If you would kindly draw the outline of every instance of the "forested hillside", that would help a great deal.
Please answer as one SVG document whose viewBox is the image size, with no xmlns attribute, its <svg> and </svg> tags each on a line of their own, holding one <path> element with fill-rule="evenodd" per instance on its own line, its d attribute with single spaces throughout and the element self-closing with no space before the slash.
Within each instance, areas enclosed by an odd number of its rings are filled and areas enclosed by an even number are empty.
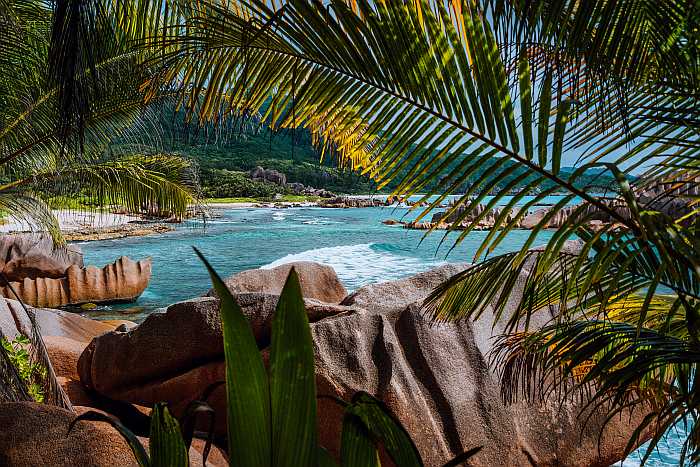
<svg viewBox="0 0 700 467">
<path fill-rule="evenodd" d="M 171 111 L 162 111 L 159 118 L 162 131 L 158 143 L 165 151 L 177 153 L 196 161 L 200 171 L 200 178 L 204 196 L 210 198 L 238 197 L 271 198 L 277 193 L 285 193 L 290 191 L 271 183 L 251 181 L 248 176 L 249 171 L 258 166 L 279 171 L 285 175 L 288 183 L 296 183 L 337 193 L 368 194 L 376 192 L 376 185 L 365 177 L 357 174 L 346 168 L 338 168 L 331 157 L 321 161 L 319 154 L 312 146 L 310 135 L 302 131 L 284 131 L 274 133 L 257 123 L 233 121 L 224 128 L 211 129 L 201 128 L 194 123 L 186 124 L 182 114 L 175 114 Z M 603 190 L 613 181 L 609 175 L 589 170 L 574 184 L 589 187 L 592 181 Z M 467 181 L 462 184 L 459 191 L 467 191 L 473 180 L 488 175 L 489 167 L 480 167 Z M 524 169 L 517 167 L 509 178 L 491 189 L 499 189 L 524 173 Z M 512 191 L 517 192 L 531 181 L 531 177 L 526 177 L 513 186 Z M 380 191 L 389 193 L 394 185 L 390 184 Z M 564 167 L 561 172 L 572 172 L 572 168 Z M 545 182 L 540 189 L 550 188 Z M 456 164 L 468 156 L 456 159 Z"/>
</svg>

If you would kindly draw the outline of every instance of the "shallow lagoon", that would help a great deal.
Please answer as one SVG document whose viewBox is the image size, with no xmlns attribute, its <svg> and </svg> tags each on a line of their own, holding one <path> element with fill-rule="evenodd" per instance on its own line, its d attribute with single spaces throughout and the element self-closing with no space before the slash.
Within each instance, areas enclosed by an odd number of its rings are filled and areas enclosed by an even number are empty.
<svg viewBox="0 0 700 467">
<path fill-rule="evenodd" d="M 161 235 L 79 243 L 85 254 L 85 263 L 101 266 L 124 254 L 138 260 L 150 256 L 153 260 L 153 273 L 150 285 L 135 304 L 99 308 L 97 317 L 113 312 L 141 310 L 134 316 L 139 319 L 152 310 L 182 300 L 203 294 L 210 286 L 208 275 L 194 254 L 191 246 L 199 247 L 220 273 L 227 276 L 243 270 L 299 260 L 317 261 L 334 266 L 343 284 L 351 291 L 365 284 L 404 277 L 430 268 L 445 261 L 461 262 L 470 261 L 487 232 L 473 232 L 459 245 L 450 251 L 459 233 L 451 233 L 445 239 L 442 231 L 425 236 L 425 231 L 404 229 L 399 225 L 389 226 L 381 223 L 385 218 L 408 219 L 416 216 L 405 208 L 369 208 L 347 209 L 306 208 L 270 209 L 253 208 L 221 210 L 218 217 L 205 221 L 191 221 L 171 232 Z M 530 231 L 511 232 L 496 252 L 505 252 L 519 248 L 529 237 Z M 541 243 L 552 234 L 545 231 L 539 235 L 536 243 Z"/>
</svg>

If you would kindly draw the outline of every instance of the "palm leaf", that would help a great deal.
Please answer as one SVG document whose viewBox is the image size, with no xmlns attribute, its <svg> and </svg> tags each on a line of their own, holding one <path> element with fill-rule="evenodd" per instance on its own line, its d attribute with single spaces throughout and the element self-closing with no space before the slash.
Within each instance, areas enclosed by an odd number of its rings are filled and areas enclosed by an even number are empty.
<svg viewBox="0 0 700 467">
<path fill-rule="evenodd" d="M 152 467 L 187 467 L 189 463 L 188 450 L 183 439 L 179 422 L 174 418 L 170 414 L 167 408 L 164 404 L 156 404 L 151 415 L 151 423 L 149 439 L 149 444 L 151 463 Z"/>
</svg>

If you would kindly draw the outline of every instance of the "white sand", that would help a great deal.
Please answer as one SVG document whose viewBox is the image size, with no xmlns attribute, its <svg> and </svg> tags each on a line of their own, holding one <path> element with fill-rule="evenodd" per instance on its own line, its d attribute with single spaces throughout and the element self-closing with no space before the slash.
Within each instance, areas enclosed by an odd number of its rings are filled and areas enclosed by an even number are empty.
<svg viewBox="0 0 700 467">
<path fill-rule="evenodd" d="M 88 228 L 99 228 L 119 226 L 127 223 L 130 221 L 139 219 L 139 217 L 107 212 L 75 211 L 76 210 L 53 210 L 54 215 L 58 220 L 61 231 L 68 232 Z M 36 231 L 36 226 L 33 227 L 25 222 L 10 216 L 4 224 L 0 225 L 0 232 L 19 232 Z"/>
</svg>

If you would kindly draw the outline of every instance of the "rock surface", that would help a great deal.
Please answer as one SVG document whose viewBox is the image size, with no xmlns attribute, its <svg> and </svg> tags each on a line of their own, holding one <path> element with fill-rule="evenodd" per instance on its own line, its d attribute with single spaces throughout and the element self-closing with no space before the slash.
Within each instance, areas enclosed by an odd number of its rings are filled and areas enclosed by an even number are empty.
<svg viewBox="0 0 700 467">
<path fill-rule="evenodd" d="M 581 407 L 569 404 L 560 407 L 555 401 L 546 401 L 543 405 L 522 403 L 508 406 L 501 401 L 499 382 L 487 363 L 492 334 L 490 316 L 477 323 L 435 325 L 425 319 L 417 305 L 411 305 L 393 319 L 384 313 L 371 312 L 337 316 L 312 324 L 315 346 L 318 393 L 348 399 L 359 390 L 367 391 L 383 400 L 411 434 L 427 466 L 438 466 L 474 446 L 485 446 L 469 465 L 560 465 L 577 466 L 608 465 L 621 459 L 626 442 L 625 435 L 634 431 L 627 418 L 614 420 L 606 429 L 599 447 L 597 441 L 604 419 L 595 416 L 584 430 L 577 415 Z M 321 441 L 335 456 L 339 454 L 339 434 L 342 424 L 342 415 L 335 404 L 319 398 L 319 415 Z"/>
<path fill-rule="evenodd" d="M 362 287 L 348 296 L 342 301 L 342 305 L 357 307 L 390 315 L 394 315 L 402 311 L 408 305 L 425 299 L 433 289 L 455 274 L 464 270 L 468 264 L 445 264 L 424 272 L 403 279 L 372 284 Z"/>
<path fill-rule="evenodd" d="M 117 392 L 131 386 L 140 386 L 152 379 L 159 379 L 178 374 L 193 366 L 202 365 L 213 359 L 218 359 L 223 353 L 221 327 L 218 312 L 218 300 L 214 298 L 199 298 L 169 306 L 167 313 L 153 313 L 140 325 L 128 332 L 111 332 L 93 340 L 80 357 L 78 368 L 81 380 L 87 387 L 107 396 L 115 396 Z M 144 403 L 143 401 L 129 400 L 136 403 Z"/>
<path fill-rule="evenodd" d="M 386 206 L 392 204 L 388 200 L 372 197 L 362 198 L 364 197 L 336 196 L 331 198 L 321 200 L 319 203 L 319 207 L 334 208 L 358 208 L 369 207 Z"/>
<path fill-rule="evenodd" d="M 180 402 L 178 398 L 191 400 L 200 394 L 211 383 L 222 380 L 223 374 L 216 369 L 206 370 L 213 364 L 223 361 L 223 346 L 218 299 L 214 297 L 201 297 L 171 305 L 165 313 L 153 313 L 140 325 L 127 332 L 112 331 L 93 340 L 80 357 L 78 368 L 81 380 L 86 387 L 108 396 L 146 405 L 161 401 L 168 401 L 174 404 Z M 261 348 L 269 343 L 271 322 L 278 299 L 277 295 L 257 293 L 243 293 L 235 295 L 243 312 L 250 320 L 254 335 Z M 353 312 L 353 308 L 305 299 L 307 313 L 311 322 L 336 314 Z M 185 390 L 181 387 L 173 391 L 169 387 L 183 384 L 198 390 Z"/>
<path fill-rule="evenodd" d="M 50 405 L 23 402 L 25 403 L 0 403 L 0 465 L 19 467 L 31 467 L 44 465 L 73 467 L 78 466 L 110 467 L 137 466 L 136 461 L 129 447 L 120 434 L 106 423 L 80 422 L 68 433 L 69 424 L 75 417 L 75 413 Z"/>
<path fill-rule="evenodd" d="M 106 423 L 86 421 L 78 422 L 69 433 L 68 428 L 70 423 L 78 415 L 94 408 L 75 406 L 76 413 L 45 404 L 23 403 L 0 404 L 0 422 L 4 428 L 0 432 L 0 465 L 17 467 L 52 466 L 75 466 L 108 467 L 137 466 L 138 464 L 131 450 L 122 436 L 112 427 Z M 189 452 L 189 458 L 191 466 L 202 466 L 203 441 L 194 439 Z M 221 467 L 229 465 L 225 456 L 216 446 L 212 446 L 206 465 L 208 467 Z M 148 438 L 138 438 L 148 452 L 149 443 Z"/>
<path fill-rule="evenodd" d="M 315 348 L 318 393 L 350 399 L 356 391 L 366 391 L 382 399 L 409 431 L 428 466 L 442 465 L 453 457 L 474 446 L 485 446 L 470 465 L 556 465 L 585 466 L 608 465 L 620 459 L 637 418 L 614 419 L 604 430 L 599 445 L 597 440 L 603 425 L 600 414 L 594 414 L 588 425 L 582 427 L 579 406 L 554 402 L 505 404 L 501 401 L 499 380 L 488 363 L 494 337 L 502 330 L 498 325 L 493 329 L 488 310 L 481 321 L 435 325 L 423 316 L 420 305 L 433 288 L 467 265 L 445 265 L 406 279 L 365 286 L 345 298 L 340 305 L 316 303 L 323 311 L 311 325 Z M 223 349 L 214 299 L 201 298 L 171 307 L 166 314 L 150 318 L 128 333 L 113 332 L 96 338 L 81 356 L 80 375 L 84 383 L 110 396 L 146 405 L 162 400 L 169 402 L 176 413 L 213 383 L 224 379 Z M 322 444 L 338 456 L 342 417 L 339 407 L 326 399 L 319 399 L 319 421 Z M 260 347 L 265 346 L 264 326 L 255 325 L 257 313 L 264 323 L 273 308 L 274 297 L 254 292 L 238 295 L 244 310 L 252 319 Z M 225 413 L 225 398 L 220 387 L 208 401 L 221 414 Z M 551 316 L 544 311 L 531 325 L 540 325 Z M 312 309 L 314 304 L 307 300 L 307 308 Z M 221 434 L 225 427 L 220 423 L 218 429 Z"/>
<path fill-rule="evenodd" d="M 66 338 L 87 344 L 95 337 L 113 330 L 114 326 L 98 321 L 87 319 L 76 314 L 60 310 L 37 308 L 30 308 L 34 313 L 39 328 L 43 337 L 52 336 Z M 0 297 L 0 329 L 5 337 L 12 339 L 20 333 L 27 336 L 31 334 L 31 324 L 28 316 L 18 301 L 7 299 Z"/>
<path fill-rule="evenodd" d="M 57 377 L 63 377 L 75 380 L 79 379 L 77 368 L 77 364 L 80 356 L 88 343 L 75 340 L 70 338 L 57 336 L 42 336 L 55 373 Z"/>
<path fill-rule="evenodd" d="M 83 257 L 79 247 L 71 245 L 63 249 L 56 249 L 50 237 L 46 235 L 36 234 L 14 234 L 12 235 L 0 235 L 0 269 L 10 281 L 22 280 L 26 277 L 33 279 L 39 277 L 57 278 L 64 276 L 68 268 L 74 265 L 78 267 L 83 267 Z"/>
<path fill-rule="evenodd" d="M 76 314 L 60 310 L 29 308 L 30 312 L 34 313 L 36 321 L 42 335 L 46 349 L 59 383 L 72 403 L 82 405 L 95 405 L 93 397 L 87 393 L 80 381 L 77 369 L 78 360 L 85 348 L 92 339 L 103 334 L 114 330 L 115 326 L 107 323 L 84 318 Z M 31 336 L 31 325 L 29 317 L 18 301 L 0 298 L 0 330 L 5 337 L 11 340 L 21 334 L 25 336 Z"/>
<path fill-rule="evenodd" d="M 332 304 L 340 303 L 347 296 L 347 291 L 338 278 L 333 268 L 318 263 L 301 261 L 284 264 L 270 269 L 254 269 L 241 272 L 230 277 L 225 280 L 226 285 L 233 294 L 248 293 L 259 293 L 276 295 L 280 294 L 292 266 L 296 269 L 304 298 L 313 299 Z M 211 297 L 216 295 L 214 290 L 210 289 L 206 295 Z"/>
<path fill-rule="evenodd" d="M 276 184 L 280 186 L 286 186 L 286 178 L 285 174 L 273 169 L 269 169 L 267 170 L 262 167 L 258 166 L 250 171 L 249 176 L 253 181 L 268 182 Z"/>
<path fill-rule="evenodd" d="M 144 236 L 163 233 L 173 231 L 175 227 L 161 223 L 147 222 L 149 223 L 131 223 L 110 227 L 88 227 L 64 233 L 64 238 L 68 241 L 92 241 L 113 239 L 137 236 Z"/>
<path fill-rule="evenodd" d="M 115 263 L 99 268 L 92 266 L 85 268 L 75 265 L 68 266 L 64 277 L 56 278 L 39 277 L 32 279 L 26 277 L 20 282 L 11 282 L 11 286 L 24 302 L 30 305 L 40 307 L 56 307 L 71 304 L 117 302 L 128 302 L 137 299 L 148 285 L 151 274 L 151 258 L 136 262 L 126 257 L 121 257 Z M 0 287 L 0 294 L 5 297 L 15 296 L 8 287 Z"/>
</svg>

